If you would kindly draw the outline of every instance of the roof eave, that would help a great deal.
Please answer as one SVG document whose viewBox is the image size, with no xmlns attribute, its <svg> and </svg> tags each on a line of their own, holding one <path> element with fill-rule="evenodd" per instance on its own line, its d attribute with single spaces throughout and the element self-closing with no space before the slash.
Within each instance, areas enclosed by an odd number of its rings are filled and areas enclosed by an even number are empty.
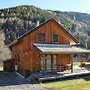
<svg viewBox="0 0 90 90">
<path fill-rule="evenodd" d="M 17 39 L 8 45 L 6 46 L 10 47 L 18 42 L 18 39 Z"/>
</svg>

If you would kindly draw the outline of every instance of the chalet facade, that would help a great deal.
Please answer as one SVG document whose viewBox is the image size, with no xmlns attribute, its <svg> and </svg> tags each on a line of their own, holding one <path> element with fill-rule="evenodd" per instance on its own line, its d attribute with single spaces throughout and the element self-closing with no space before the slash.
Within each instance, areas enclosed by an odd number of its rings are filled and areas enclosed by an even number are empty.
<svg viewBox="0 0 90 90">
<path fill-rule="evenodd" d="M 78 53 L 87 52 L 89 51 L 85 50 L 75 47 L 73 47 L 73 45 L 77 45 L 79 42 L 69 33 L 55 20 L 53 19 L 51 19 L 49 20 L 35 28 L 19 38 L 13 43 L 9 46 L 11 48 L 12 52 L 12 59 L 14 59 L 15 64 L 14 66 L 17 72 L 18 72 L 24 76 L 26 71 L 30 71 L 32 73 L 39 72 L 45 70 L 43 71 L 52 70 L 63 71 L 69 68 L 67 67 L 65 68 L 66 65 L 69 64 L 73 65 L 73 63 L 71 59 L 71 55 L 74 53 Z M 60 67 L 63 66 L 65 67 Z M 6 66 L 6 63 L 5 64 Z"/>
</svg>

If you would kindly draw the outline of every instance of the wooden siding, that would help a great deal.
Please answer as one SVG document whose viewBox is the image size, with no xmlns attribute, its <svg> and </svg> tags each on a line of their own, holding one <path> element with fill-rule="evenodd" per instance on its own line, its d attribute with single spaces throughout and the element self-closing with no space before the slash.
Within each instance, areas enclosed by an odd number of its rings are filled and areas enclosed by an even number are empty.
<svg viewBox="0 0 90 90">
<path fill-rule="evenodd" d="M 4 71 L 6 72 L 10 72 L 15 71 L 15 64 L 14 60 L 11 60 L 3 62 Z"/>
<path fill-rule="evenodd" d="M 15 44 L 11 46 L 12 50 L 12 57 L 16 59 L 16 64 L 18 64 L 20 68 L 20 73 L 25 74 L 25 70 L 30 70 L 32 72 L 36 72 L 40 71 L 40 51 L 32 44 L 35 43 L 42 43 L 42 42 L 39 41 L 38 36 L 39 38 L 38 34 L 41 33 L 45 33 L 45 41 L 44 43 L 51 44 L 70 44 L 68 45 L 76 44 L 76 42 L 64 31 L 62 27 L 58 26 L 60 25 L 58 24 L 53 20 L 49 21 L 48 23 L 46 23 L 40 27 L 36 30 L 19 39 L 19 41 Z M 70 55 L 63 54 L 61 55 L 57 55 L 57 59 L 58 59 L 57 63 L 58 65 L 63 64 L 71 63 L 70 62 Z M 53 34 L 57 34 L 59 38 L 57 39 L 60 40 L 56 43 L 53 42 Z"/>
<path fill-rule="evenodd" d="M 58 71 L 66 70 L 64 69 L 66 68 L 63 69 L 64 66 L 66 66 L 66 65 L 71 63 L 70 56 L 70 54 L 59 54 L 61 55 L 57 55 L 57 67 Z"/>
</svg>

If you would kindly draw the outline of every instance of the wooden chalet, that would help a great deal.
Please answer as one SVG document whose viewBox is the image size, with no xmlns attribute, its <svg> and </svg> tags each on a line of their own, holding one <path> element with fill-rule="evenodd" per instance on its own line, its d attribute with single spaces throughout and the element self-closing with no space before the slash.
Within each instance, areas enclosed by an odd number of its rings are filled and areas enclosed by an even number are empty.
<svg viewBox="0 0 90 90">
<path fill-rule="evenodd" d="M 72 55 L 75 53 L 86 53 L 90 52 L 88 50 L 76 47 L 73 45 L 77 45 L 79 42 L 66 30 L 55 20 L 53 19 L 51 19 L 41 24 L 33 29 L 22 36 L 20 37 L 15 41 L 11 44 L 8 46 L 11 48 L 12 52 L 12 59 L 14 59 L 15 64 L 13 64 L 15 68 L 16 71 L 25 76 L 26 72 L 34 73 L 42 71 L 50 71 L 54 70 L 59 71 L 65 71 L 63 70 L 69 69 L 67 65 L 70 64 L 71 66 L 71 72 L 73 72 L 73 67 Z M 9 66 L 6 60 L 4 68 L 6 66 L 10 67 L 10 63 Z"/>
</svg>

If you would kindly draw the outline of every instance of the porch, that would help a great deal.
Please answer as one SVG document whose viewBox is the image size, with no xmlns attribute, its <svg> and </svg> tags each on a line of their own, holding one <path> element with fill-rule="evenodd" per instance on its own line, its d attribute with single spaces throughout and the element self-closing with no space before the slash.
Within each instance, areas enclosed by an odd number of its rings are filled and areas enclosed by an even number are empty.
<svg viewBox="0 0 90 90">
<path fill-rule="evenodd" d="M 82 67 L 82 68 L 76 65 L 73 65 L 73 73 L 71 73 L 71 70 L 67 70 L 62 72 L 54 71 L 55 70 L 51 71 L 41 71 L 41 72 L 30 75 L 28 79 L 29 79 L 29 80 L 33 78 L 36 79 L 34 78 L 39 79 L 39 81 L 43 83 L 55 81 L 60 81 L 64 80 L 75 79 L 85 77 L 90 76 L 90 62 L 89 63 L 84 66 L 86 67 Z M 89 67 L 86 66 L 88 66 L 89 64 Z"/>
<path fill-rule="evenodd" d="M 81 69 L 82 68 L 83 69 L 82 66 L 84 63 L 84 61 L 82 56 L 85 52 L 86 54 L 90 53 L 90 50 L 84 49 L 79 47 L 68 45 L 54 44 L 35 44 L 33 45 L 37 47 L 36 48 L 40 50 L 40 60 L 41 58 L 40 62 L 41 60 L 40 64 L 41 70 L 39 71 L 44 72 L 49 72 L 47 71 L 53 72 L 53 71 L 57 72 L 61 72 L 60 74 L 65 71 L 65 73 L 73 73 L 74 71 L 74 69 L 76 69 L 75 72 L 77 72 L 77 68 L 76 70 L 77 66 L 76 68 L 73 64 L 75 64 L 72 62 L 74 62 L 73 60 L 74 54 L 79 54 L 79 58 L 80 66 L 82 67 L 78 67 L 81 71 L 78 71 L 80 72 L 82 71 Z M 63 55 L 63 58 L 60 57 Z"/>
</svg>

